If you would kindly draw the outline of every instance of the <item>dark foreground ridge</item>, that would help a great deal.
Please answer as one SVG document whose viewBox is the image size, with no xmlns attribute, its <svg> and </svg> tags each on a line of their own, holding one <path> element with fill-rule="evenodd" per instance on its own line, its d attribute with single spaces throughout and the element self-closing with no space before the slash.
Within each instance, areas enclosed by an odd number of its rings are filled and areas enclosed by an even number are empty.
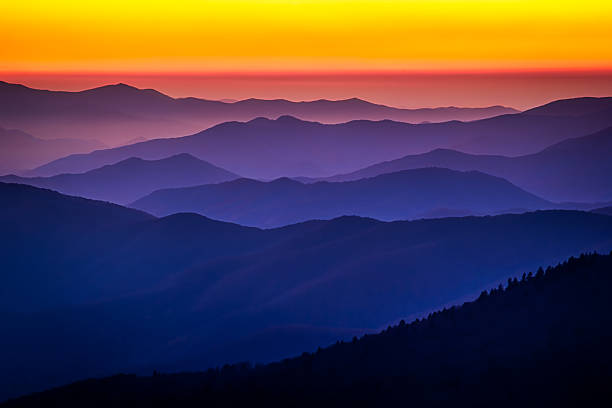
<svg viewBox="0 0 612 408">
<path fill-rule="evenodd" d="M 202 373 L 158 374 L 148 377 L 122 375 L 101 379 L 85 381 L 7 402 L 6 407 L 55 406 L 68 407 L 169 406 L 288 406 L 379 406 L 451 406 L 455 407 L 502 406 L 606 406 L 612 399 L 612 351 L 609 346 L 612 336 L 611 314 L 612 254 L 608 255 L 589 254 L 570 259 L 562 264 L 509 280 L 507 286 L 483 292 L 477 300 L 430 314 L 427 318 L 408 324 L 402 322 L 375 335 L 368 335 L 276 363 L 252 367 L 247 364 L 229 365 Z"/>
</svg>

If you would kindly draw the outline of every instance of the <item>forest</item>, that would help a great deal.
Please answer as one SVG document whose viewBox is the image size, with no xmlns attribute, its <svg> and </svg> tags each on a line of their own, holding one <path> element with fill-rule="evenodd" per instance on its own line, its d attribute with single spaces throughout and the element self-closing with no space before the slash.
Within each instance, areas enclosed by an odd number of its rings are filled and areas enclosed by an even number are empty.
<svg viewBox="0 0 612 408">
<path fill-rule="evenodd" d="M 270 364 L 253 366 L 248 363 L 228 365 L 196 373 L 166 374 L 154 371 L 151 376 L 120 375 L 77 382 L 67 386 L 8 401 L 5 407 L 56 406 L 66 407 L 129 406 L 166 407 L 177 406 L 379 406 L 450 406 L 461 407 L 490 406 L 603 406 L 612 400 L 612 389 L 609 384 L 612 355 L 609 345 L 612 338 L 611 314 L 612 256 L 592 253 L 510 279 L 505 284 L 484 292 L 475 300 L 431 313 L 427 317 L 407 323 L 403 320 L 377 334 L 367 335 Z"/>
</svg>

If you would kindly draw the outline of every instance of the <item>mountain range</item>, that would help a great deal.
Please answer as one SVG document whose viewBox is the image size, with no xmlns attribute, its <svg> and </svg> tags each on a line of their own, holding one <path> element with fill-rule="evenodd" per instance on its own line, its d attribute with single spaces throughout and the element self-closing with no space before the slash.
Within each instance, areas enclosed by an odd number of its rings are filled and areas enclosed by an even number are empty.
<svg viewBox="0 0 612 408">
<path fill-rule="evenodd" d="M 479 171 L 504 178 L 522 188 L 549 200 L 558 201 L 582 201 L 592 202 L 612 200 L 612 180 L 609 176 L 612 172 L 612 127 L 590 135 L 566 140 L 551 146 L 537 153 L 525 156 L 513 157 L 482 155 L 474 155 L 446 149 L 439 149 L 423 154 L 406 156 L 402 158 L 373 165 L 355 172 L 317 179 L 297 178 L 301 182 L 327 181 L 332 182 L 349 181 L 374 177 L 382 174 L 426 167 L 440 167 L 463 171 Z"/>
<path fill-rule="evenodd" d="M 246 122 L 227 122 L 190 136 L 168 139 L 160 139 L 84 154 L 69 155 L 40 167 L 27 174 L 31 176 L 47 176 L 65 173 L 80 173 L 132 157 L 153 160 L 180 153 L 188 153 L 245 177 L 260 179 L 303 176 L 320 177 L 349 172 L 381 162 L 399 158 L 406 155 L 424 153 L 437 148 L 453 148 L 465 152 L 479 154 L 498 154 L 512 156 L 531 154 L 569 138 L 584 136 L 612 126 L 612 98 L 593 98 L 588 101 L 589 108 L 584 115 L 555 116 L 550 114 L 545 106 L 538 110 L 469 122 L 451 122 L 414 125 L 400 122 L 362 120 L 333 125 L 302 121 L 291 116 L 282 116 L 275 120 L 259 118 Z M 566 102 L 584 105 L 582 98 Z"/>
<path fill-rule="evenodd" d="M 0 183 L 0 224 L 3 232 L 0 247 L 4 273 L 0 276 L 0 314 L 3 324 L 0 353 L 3 369 L 0 375 L 0 399 L 66 383 L 78 379 L 128 371 L 150 373 L 153 369 L 190 370 L 235 361 L 272 361 L 377 328 L 467 297 L 518 272 L 587 251 L 612 249 L 612 216 L 575 211 L 542 211 L 517 215 L 454 218 L 401 222 L 384 222 L 358 217 L 342 217 L 327 221 L 310 221 L 275 229 L 264 230 L 216 221 L 194 214 L 179 214 L 162 218 L 117 205 L 70 196 L 25 185 Z"/>
<path fill-rule="evenodd" d="M 507 107 L 400 109 L 355 99 L 300 102 L 255 99 L 214 101 L 195 98 L 173 98 L 158 91 L 117 84 L 76 92 L 39 90 L 0 81 L 0 170 L 0 400 L 55 387 L 62 387 L 11 402 L 15 406 L 503 406 L 592 405 L 611 395 L 607 384 L 612 376 L 610 295 L 612 244 L 612 97 L 556 100 L 520 113 Z"/>
<path fill-rule="evenodd" d="M 75 407 L 225 407 L 229 406 L 306 407 L 439 406 L 470 407 L 608 406 L 612 400 L 609 383 L 612 355 L 609 344 L 612 339 L 611 299 L 607 290 L 612 284 L 612 255 L 584 254 L 556 266 L 522 273 L 522 277 L 509 277 L 506 285 L 484 291 L 467 302 L 430 313 L 426 318 L 400 322 L 375 334 L 367 334 L 348 342 L 339 341 L 334 345 L 307 350 L 298 356 L 269 364 L 253 366 L 249 361 L 202 371 L 173 374 L 154 371 L 153 376 L 120 375 L 99 379 L 90 379 L 10 401 L 6 407 L 38 407 L 42 406 Z"/>
<path fill-rule="evenodd" d="M 119 145 L 138 137 L 152 138 L 173 137 L 187 135 L 226 121 L 246 121 L 259 117 L 274 119 L 283 115 L 291 115 L 302 119 L 328 123 L 338 123 L 358 119 L 380 120 L 387 119 L 413 123 L 457 120 L 470 121 L 510 113 L 517 113 L 515 109 L 499 106 L 476 108 L 460 108 L 454 107 L 411 109 L 400 109 L 367 102 L 356 98 L 336 101 L 326 100 L 295 102 L 280 99 L 276 100 L 249 99 L 231 103 L 193 98 L 172 98 L 152 89 L 138 89 L 125 84 L 109 85 L 77 92 L 39 90 L 0 81 L 0 122 L 12 127 L 23 129 L 44 138 L 96 138 L 110 145 Z"/>
<path fill-rule="evenodd" d="M 305 220 L 310 216 L 316 218 L 332 218 L 339 215 L 354 214 L 384 219 L 400 219 L 418 217 L 455 216 L 524 209 L 551 208 L 551 202 L 516 201 L 500 202 L 485 208 L 486 201 L 476 199 L 486 190 L 479 187 L 476 181 L 463 192 L 475 195 L 471 201 L 458 202 L 451 188 L 447 188 L 447 202 L 428 196 L 433 201 L 416 204 L 412 196 L 401 200 L 403 209 L 399 212 L 399 203 L 383 205 L 366 203 L 356 189 L 348 195 L 349 185 L 338 183 L 373 178 L 386 174 L 433 167 L 445 168 L 460 171 L 477 171 L 506 179 L 522 189 L 557 204 L 556 208 L 594 208 L 598 202 L 603 206 L 612 201 L 612 182 L 607 175 L 612 172 L 612 127 L 590 135 L 566 140 L 531 155 L 513 157 L 469 154 L 447 149 L 437 149 L 424 154 L 406 156 L 402 158 L 373 165 L 354 172 L 321 178 L 295 177 L 304 184 L 322 181 L 335 183 L 324 188 L 301 188 L 287 180 L 267 184 L 253 180 L 236 182 L 220 186 L 169 192 L 158 192 L 153 198 L 145 196 L 157 190 L 219 183 L 236 179 L 240 176 L 184 153 L 158 160 L 145 160 L 134 157 L 80 174 L 63 174 L 47 177 L 0 176 L 0 181 L 26 184 L 55 190 L 67 194 L 125 204 L 142 199 L 137 205 L 157 215 L 165 215 L 182 211 L 193 211 L 220 219 L 267 227 Z M 410 190 L 418 191 L 442 186 L 440 178 L 436 180 L 427 177 L 432 171 L 422 170 L 420 187 L 414 185 L 415 179 L 406 187 L 398 177 L 394 183 L 385 183 L 381 180 L 353 185 L 353 189 L 364 188 L 370 192 L 376 185 L 381 197 L 396 197 Z M 253 201 L 247 211 L 242 201 L 233 201 L 239 195 Z M 281 208 L 280 202 L 290 204 L 291 212 Z M 188 195 L 200 197 L 186 202 L 183 198 Z M 310 205 L 296 204 L 296 200 L 306 200 Z M 332 188 L 344 187 L 332 193 Z M 271 194 L 280 194 L 279 200 Z M 278 210 L 269 213 L 270 207 Z M 389 205 L 397 207 L 393 211 Z"/>
<path fill-rule="evenodd" d="M 387 221 L 453 215 L 491 214 L 512 210 L 522 210 L 552 208 L 553 204 L 520 189 L 505 180 L 478 172 L 461 172 L 438 168 L 425 168 L 385 174 L 371 178 L 348 182 L 303 184 L 285 177 L 269 182 L 241 179 L 219 184 L 159 190 L 136 201 L 130 206 L 158 216 L 163 216 L 183 212 L 195 212 L 214 219 L 265 228 L 275 227 L 315 219 L 330 219 L 345 215 L 354 215 Z"/>
<path fill-rule="evenodd" d="M 50 161 L 76 152 L 87 153 L 97 149 L 103 149 L 105 145 L 95 140 L 69 139 L 39 139 L 18 129 L 7 129 L 0 127 L 0 175 L 17 170 L 27 170 L 44 164 Z"/>
<path fill-rule="evenodd" d="M 239 176 L 187 154 L 183 153 L 160 160 L 145 160 L 137 158 L 129 158 L 113 165 L 109 165 L 80 174 L 63 174 L 46 178 L 42 177 L 26 178 L 13 175 L 0 177 L 0 182 L 26 184 L 39 187 L 52 189 L 67 194 L 122 204 L 126 204 L 160 189 L 166 188 L 190 186 L 228 181 L 239 178 Z"/>
</svg>

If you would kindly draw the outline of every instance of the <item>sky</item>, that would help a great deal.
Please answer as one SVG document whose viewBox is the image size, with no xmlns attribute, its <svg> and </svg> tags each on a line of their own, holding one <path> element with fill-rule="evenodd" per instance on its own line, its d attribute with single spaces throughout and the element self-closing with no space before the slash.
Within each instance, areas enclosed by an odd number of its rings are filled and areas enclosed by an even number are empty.
<svg viewBox="0 0 612 408">
<path fill-rule="evenodd" d="M 522 108 L 542 99 L 581 94 L 610 94 L 612 90 L 612 1 L 487 0 L 212 0 L 132 1 L 2 0 L 0 4 L 0 78 L 53 89 L 80 89 L 116 80 L 164 90 L 174 96 L 183 96 L 190 89 L 191 95 L 210 98 L 281 97 L 292 99 L 340 98 L 355 96 L 402 106 L 507 104 Z M 461 80 L 470 85 L 471 93 L 460 98 Z M 571 78 L 565 91 L 556 87 L 563 76 Z M 451 88 L 446 99 L 434 95 L 443 94 L 444 87 Z M 502 98 L 507 91 L 515 91 L 506 101 Z M 432 89 L 429 97 L 421 88 Z"/>
</svg>

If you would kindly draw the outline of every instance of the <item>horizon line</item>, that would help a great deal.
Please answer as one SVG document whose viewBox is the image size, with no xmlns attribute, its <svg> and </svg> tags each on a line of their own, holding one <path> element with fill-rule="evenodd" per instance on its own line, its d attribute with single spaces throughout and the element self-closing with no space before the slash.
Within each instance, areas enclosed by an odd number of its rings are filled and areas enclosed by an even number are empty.
<svg viewBox="0 0 612 408">
<path fill-rule="evenodd" d="M 44 91 L 74 93 L 78 93 L 97 89 L 112 86 L 124 85 L 141 91 L 152 90 L 176 100 L 181 99 L 198 99 L 208 101 L 226 103 L 230 104 L 252 100 L 263 101 L 284 101 L 294 103 L 306 103 L 326 101 L 327 102 L 343 102 L 353 100 L 358 100 L 369 104 L 404 110 L 437 109 L 451 108 L 468 109 L 505 108 L 512 109 L 518 112 L 523 112 L 523 110 L 507 105 L 499 104 L 476 106 L 467 105 L 463 106 L 455 105 L 447 105 L 425 106 L 413 108 L 408 108 L 375 102 L 364 97 L 356 96 L 336 99 L 332 98 L 303 99 L 281 98 L 268 98 L 250 97 L 242 99 L 228 98 L 214 99 L 210 99 L 193 96 L 181 97 L 176 97 L 160 91 L 155 88 L 142 88 L 123 82 L 108 83 L 98 86 L 76 90 L 51 89 L 34 87 L 20 83 L 10 82 L 4 80 L 0 78 L 0 82 L 12 85 L 16 85 L 39 91 Z M 234 100 L 231 102 L 227 102 L 223 99 Z M 293 115 L 280 115 L 294 117 Z"/>
<path fill-rule="evenodd" d="M 307 70 L 175 70 L 146 71 L 126 70 L 0 70 L 0 76 L 31 75 L 76 76 L 94 76 L 117 75 L 151 77 L 179 76 L 190 77 L 326 77 L 349 76 L 357 77 L 362 76 L 408 76 L 413 75 L 417 76 L 488 75 L 529 75 L 546 74 L 551 75 L 574 74 L 612 75 L 612 66 L 610 67 L 576 68 L 552 68 L 548 67 L 519 69 L 508 68 L 504 69 L 435 69 L 378 69 L 374 70 L 362 69 L 335 69 L 325 70 L 321 69 Z"/>
<path fill-rule="evenodd" d="M 102 85 L 76 90 L 55 89 L 34 87 L 20 83 L 6 81 L 1 77 L 2 73 L 0 70 L 0 82 L 12 85 L 22 86 L 33 90 L 59 92 L 77 93 L 112 86 L 124 85 L 141 91 L 148 90 L 152 90 L 160 93 L 173 99 L 186 99 L 193 98 L 202 100 L 226 103 L 234 103 L 252 100 L 267 101 L 285 101 L 295 103 L 303 103 L 324 101 L 333 102 L 340 102 L 354 100 L 359 100 L 371 104 L 397 109 L 410 110 L 451 108 L 470 109 L 481 109 L 498 107 L 512 109 L 518 113 L 553 102 L 566 99 L 587 98 L 605 98 L 612 97 L 612 94 L 608 96 L 600 96 L 584 95 L 566 98 L 556 98 L 550 99 L 546 102 L 525 108 L 519 108 L 507 104 L 499 103 L 487 105 L 437 105 L 413 107 L 403 107 L 391 104 L 382 103 L 373 101 L 366 97 L 356 96 L 341 98 L 324 98 L 306 99 L 280 98 L 272 98 L 250 97 L 240 99 L 232 98 L 209 99 L 195 96 L 177 97 L 161 91 L 156 88 L 143 88 L 124 82 L 109 82 Z M 233 102 L 224 102 L 223 99 L 233 99 Z M 291 115 L 281 115 L 284 116 L 293 116 Z"/>
</svg>

